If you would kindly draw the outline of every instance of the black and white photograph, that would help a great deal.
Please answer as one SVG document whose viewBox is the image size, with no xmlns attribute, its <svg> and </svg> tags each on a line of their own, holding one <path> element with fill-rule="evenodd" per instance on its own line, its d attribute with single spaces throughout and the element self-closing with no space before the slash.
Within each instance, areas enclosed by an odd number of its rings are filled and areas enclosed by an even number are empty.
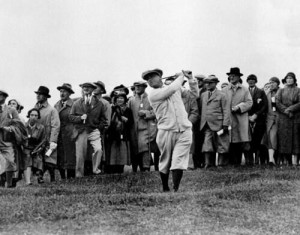
<svg viewBox="0 0 300 235">
<path fill-rule="evenodd" d="M 0 0 L 0 235 L 27 234 L 129 234 L 300 234 L 300 89 L 297 81 L 300 74 L 300 2 L 295 0 L 111 0 Z"/>
</svg>

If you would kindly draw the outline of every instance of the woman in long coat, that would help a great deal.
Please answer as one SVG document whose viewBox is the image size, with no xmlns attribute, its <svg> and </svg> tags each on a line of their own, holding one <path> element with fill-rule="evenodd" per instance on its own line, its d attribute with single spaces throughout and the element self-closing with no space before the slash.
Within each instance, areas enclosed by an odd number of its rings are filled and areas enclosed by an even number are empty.
<svg viewBox="0 0 300 235">
<path fill-rule="evenodd" d="M 132 126 L 133 122 L 133 118 L 131 110 L 126 106 L 127 101 L 127 97 L 125 93 L 121 91 L 117 91 L 119 92 L 115 92 L 113 99 L 112 113 L 111 124 L 108 130 L 109 136 L 109 142 L 111 143 L 110 148 L 110 155 L 108 163 L 110 166 L 110 173 L 122 173 L 124 170 L 124 165 L 130 165 L 130 130 Z"/>
<path fill-rule="evenodd" d="M 43 183 L 42 173 L 43 167 L 43 158 L 42 153 L 44 149 L 46 144 L 45 133 L 45 127 L 41 124 L 37 123 L 37 120 L 40 119 L 40 113 L 38 109 L 32 108 L 34 109 L 29 110 L 27 116 L 29 119 L 25 125 L 27 132 L 27 140 L 24 146 L 23 151 L 23 158 L 25 169 L 24 173 L 26 185 L 31 185 L 31 174 L 33 169 L 38 177 L 38 183 Z"/>
<path fill-rule="evenodd" d="M 269 156 L 269 164 L 274 165 L 275 165 L 274 154 L 277 149 L 277 145 L 278 121 L 278 109 L 276 108 L 275 97 L 279 88 L 280 81 L 277 77 L 273 77 L 269 80 L 270 88 L 265 91 L 266 93 L 267 98 L 268 102 L 268 109 L 266 121 L 266 131 L 264 136 L 262 140 L 262 144 L 266 146 L 268 148 Z"/>
<path fill-rule="evenodd" d="M 279 114 L 278 125 L 278 130 L 280 130 L 278 133 L 278 148 L 279 152 L 283 157 L 287 163 L 287 164 L 292 165 L 292 155 L 296 155 L 296 163 L 298 164 L 299 157 L 300 153 L 300 94 L 300 88 L 297 87 L 297 82 L 296 77 L 294 73 L 290 72 L 285 77 L 282 81 L 285 85 L 285 87 L 277 92 L 276 99 L 276 105 L 278 109 Z"/>
</svg>

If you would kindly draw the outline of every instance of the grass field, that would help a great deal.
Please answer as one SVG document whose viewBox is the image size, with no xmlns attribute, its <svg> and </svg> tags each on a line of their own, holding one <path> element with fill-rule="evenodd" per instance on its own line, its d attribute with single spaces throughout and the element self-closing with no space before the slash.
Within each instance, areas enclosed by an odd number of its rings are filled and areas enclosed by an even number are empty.
<svg viewBox="0 0 300 235">
<path fill-rule="evenodd" d="M 0 228 L 1 234 L 158 234 L 300 234 L 300 169 L 286 167 L 282 169 L 239 168 L 219 169 L 207 171 L 201 170 L 185 172 L 179 192 L 162 193 L 158 172 L 138 173 L 128 173 L 121 175 L 104 175 L 32 186 L 28 187 L 22 186 L 22 181 L 16 189 L 0 189 Z"/>
</svg>

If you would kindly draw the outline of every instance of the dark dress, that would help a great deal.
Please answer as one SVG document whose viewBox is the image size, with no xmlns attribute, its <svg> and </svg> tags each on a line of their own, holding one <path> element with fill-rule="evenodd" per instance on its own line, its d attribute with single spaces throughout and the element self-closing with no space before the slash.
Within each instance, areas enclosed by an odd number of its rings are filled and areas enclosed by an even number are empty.
<svg viewBox="0 0 300 235">
<path fill-rule="evenodd" d="M 111 166 L 119 166 L 122 168 L 112 173 L 121 173 L 124 165 L 131 165 L 130 156 L 130 130 L 133 124 L 133 116 L 131 111 L 127 106 L 121 107 L 117 105 L 113 105 L 112 108 L 112 113 L 111 124 L 108 130 L 109 139 L 110 147 L 110 155 L 107 163 Z M 127 122 L 122 121 L 121 116 L 128 118 Z"/>
</svg>

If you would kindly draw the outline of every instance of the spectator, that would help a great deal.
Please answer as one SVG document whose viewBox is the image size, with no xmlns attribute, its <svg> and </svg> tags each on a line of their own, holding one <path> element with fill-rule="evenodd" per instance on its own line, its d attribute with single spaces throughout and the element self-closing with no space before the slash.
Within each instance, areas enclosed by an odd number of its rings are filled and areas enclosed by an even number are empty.
<svg viewBox="0 0 300 235">
<path fill-rule="evenodd" d="M 70 122 L 69 115 L 74 102 L 70 97 L 74 92 L 71 85 L 65 82 L 63 85 L 57 87 L 60 93 L 60 99 L 54 106 L 57 111 L 58 111 L 60 120 L 60 130 L 58 138 L 57 155 L 57 163 L 60 174 L 62 179 L 66 178 L 65 174 L 67 170 L 67 178 L 70 178 L 75 177 L 75 168 L 76 164 L 75 147 L 75 142 L 73 138 L 72 139 L 74 125 Z"/>
<path fill-rule="evenodd" d="M 285 84 L 284 88 L 278 90 L 276 97 L 276 106 L 278 110 L 279 117 L 278 118 L 278 130 L 280 130 L 278 133 L 278 147 L 279 152 L 283 157 L 287 165 L 292 165 L 292 155 L 295 155 L 296 159 L 296 164 L 298 164 L 300 151 L 300 141 L 299 143 L 300 135 L 300 90 L 297 86 L 297 80 L 295 74 L 290 71 L 283 80 L 284 85 Z"/>
<path fill-rule="evenodd" d="M 249 90 L 253 101 L 253 105 L 252 106 L 248 113 L 249 117 L 251 136 L 250 150 L 245 155 L 245 161 L 246 165 L 253 165 L 255 159 L 255 164 L 262 164 L 266 163 L 263 156 L 264 156 L 261 146 L 261 141 L 266 129 L 266 115 L 268 108 L 268 103 L 266 95 L 264 91 L 256 86 L 257 80 L 256 75 L 252 74 L 247 77 L 247 82 L 249 86 Z M 252 157 L 254 153 L 255 158 Z"/>
<path fill-rule="evenodd" d="M 270 86 L 269 88 L 266 92 L 266 94 L 268 102 L 268 109 L 266 121 L 266 131 L 264 136 L 262 142 L 268 149 L 269 157 L 269 164 L 274 166 L 275 165 L 275 161 L 274 156 L 275 152 L 278 148 L 277 140 L 278 130 L 278 110 L 276 106 L 275 96 L 276 96 L 278 90 L 279 90 L 280 81 L 277 77 L 273 77 L 269 79 Z"/>
<path fill-rule="evenodd" d="M 250 143 L 251 139 L 249 127 L 249 122 L 248 111 L 252 108 L 253 102 L 249 90 L 240 83 L 241 79 L 243 75 L 238 67 L 230 68 L 230 72 L 227 73 L 230 84 L 223 90 L 227 97 L 228 101 L 230 105 L 231 113 L 231 128 L 232 126 L 230 141 L 230 148 L 229 152 L 230 156 L 230 163 L 234 165 L 240 165 L 242 158 L 242 153 L 250 150 Z"/>
<path fill-rule="evenodd" d="M 152 160 L 151 153 L 151 148 L 152 142 L 155 142 L 156 134 L 157 130 L 156 123 L 156 118 L 148 98 L 148 95 L 145 91 L 147 84 L 145 81 L 134 82 L 135 92 L 135 96 L 130 99 L 127 106 L 131 109 L 133 116 L 132 136 L 132 166 L 133 172 L 136 172 L 139 165 L 140 171 L 150 171 L 150 165 Z M 159 158 L 159 154 L 156 153 L 155 159 Z M 158 168 L 158 162 L 154 161 L 155 164 Z"/>
<path fill-rule="evenodd" d="M 207 84 L 207 91 L 201 95 L 201 114 L 200 131 L 202 131 L 204 136 L 204 142 L 202 147 L 202 151 L 205 157 L 205 167 L 206 169 L 212 166 L 215 166 L 216 158 L 215 160 L 216 152 L 218 152 L 218 165 L 223 166 L 227 164 L 225 157 L 225 154 L 229 152 L 229 137 L 230 115 L 230 111 L 229 104 L 224 93 L 216 88 L 218 82 L 219 82 L 218 78 L 214 75 L 211 75 L 203 81 Z"/>
<path fill-rule="evenodd" d="M 39 110 L 34 108 L 28 111 L 27 119 L 29 118 L 28 122 L 25 124 L 26 128 L 28 134 L 26 143 L 24 144 L 23 153 L 23 158 L 25 170 L 24 172 L 25 180 L 26 185 L 31 185 L 31 175 L 33 170 L 37 176 L 38 183 L 43 183 L 43 153 L 45 146 L 46 142 L 45 135 L 45 129 L 43 125 L 36 122 L 41 118 Z"/>
<path fill-rule="evenodd" d="M 50 180 L 51 182 L 55 181 L 55 169 L 57 165 L 57 142 L 60 129 L 60 123 L 59 116 L 57 110 L 53 107 L 49 105 L 48 100 L 51 97 L 49 93 L 49 89 L 44 86 L 40 86 L 36 92 L 37 96 L 37 102 L 35 106 L 40 112 L 40 116 L 41 118 L 37 121 L 45 127 L 46 149 L 50 151 L 44 154 L 44 174 L 48 169 L 50 176 Z M 40 178 L 40 183 L 42 183 L 44 179 Z"/>
<path fill-rule="evenodd" d="M 101 161 L 102 151 L 100 131 L 102 131 L 107 123 L 107 120 L 105 112 L 105 108 L 102 102 L 96 97 L 91 94 L 97 87 L 93 83 L 87 82 L 82 84 L 81 83 L 83 97 L 75 101 L 71 109 L 70 114 L 70 120 L 75 126 L 73 134 L 73 138 L 77 141 L 75 142 L 76 150 L 76 177 L 84 177 L 84 164 L 86 157 L 87 153 L 88 143 L 89 142 L 93 149 L 92 160 L 92 170 L 94 174 L 101 174 L 99 167 Z"/>
<path fill-rule="evenodd" d="M 113 98 L 112 115 L 110 128 L 108 130 L 109 139 L 110 147 L 110 156 L 108 164 L 109 164 L 110 173 L 123 173 L 124 169 L 124 165 L 131 165 L 130 158 L 130 129 L 132 128 L 133 120 L 132 113 L 130 109 L 126 105 L 128 100 L 125 92 L 117 90 L 119 91 L 113 92 Z"/>
</svg>

